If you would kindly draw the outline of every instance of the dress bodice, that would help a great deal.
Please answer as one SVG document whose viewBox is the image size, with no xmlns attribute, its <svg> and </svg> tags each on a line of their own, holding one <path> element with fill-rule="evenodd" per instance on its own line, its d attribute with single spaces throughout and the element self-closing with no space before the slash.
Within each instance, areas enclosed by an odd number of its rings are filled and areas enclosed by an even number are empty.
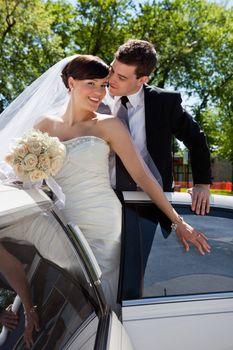
<svg viewBox="0 0 233 350">
<path fill-rule="evenodd" d="M 108 144 L 101 138 L 94 136 L 82 136 L 63 142 L 66 147 L 67 155 L 61 171 L 56 175 L 56 180 L 61 187 L 69 202 L 69 197 L 75 196 L 78 197 L 97 195 L 99 193 L 103 193 L 107 188 L 111 188 L 109 177 L 109 153 L 110 149 Z"/>
<path fill-rule="evenodd" d="M 120 233 L 121 230 L 119 217 L 121 216 L 121 205 L 112 188 L 110 183 L 109 172 L 109 155 L 110 149 L 108 144 L 101 138 L 93 136 L 82 136 L 64 142 L 67 152 L 66 159 L 61 170 L 56 177 L 56 181 L 61 187 L 66 197 L 64 213 L 69 221 L 77 222 L 79 226 L 85 233 L 87 238 L 93 235 L 93 229 L 85 226 L 96 224 L 101 222 L 102 232 L 106 231 L 106 215 L 110 218 L 109 222 L 113 223 L 115 220 L 118 228 L 112 231 L 112 227 L 107 230 L 108 239 L 115 237 L 115 232 Z"/>
</svg>

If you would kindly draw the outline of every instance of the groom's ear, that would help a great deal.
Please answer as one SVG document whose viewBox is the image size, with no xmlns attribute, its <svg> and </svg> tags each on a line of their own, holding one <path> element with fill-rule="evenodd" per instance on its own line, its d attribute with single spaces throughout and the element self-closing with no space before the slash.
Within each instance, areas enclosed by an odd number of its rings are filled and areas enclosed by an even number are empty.
<svg viewBox="0 0 233 350">
<path fill-rule="evenodd" d="M 138 81 L 139 85 L 142 85 L 148 81 L 149 77 L 147 76 L 143 76 L 139 78 L 138 77 Z"/>
</svg>

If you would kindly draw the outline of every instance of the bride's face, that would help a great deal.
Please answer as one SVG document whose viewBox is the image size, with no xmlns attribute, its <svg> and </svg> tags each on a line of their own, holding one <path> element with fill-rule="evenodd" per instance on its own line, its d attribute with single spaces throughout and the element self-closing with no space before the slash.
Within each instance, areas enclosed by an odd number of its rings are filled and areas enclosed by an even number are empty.
<svg viewBox="0 0 233 350">
<path fill-rule="evenodd" d="M 104 97 L 106 93 L 106 90 L 108 82 L 107 76 L 106 78 L 100 79 L 74 80 L 76 79 L 70 78 L 70 84 L 71 92 L 71 96 L 79 108 L 81 107 L 88 110 L 92 111 L 96 111 L 100 103 Z"/>
</svg>

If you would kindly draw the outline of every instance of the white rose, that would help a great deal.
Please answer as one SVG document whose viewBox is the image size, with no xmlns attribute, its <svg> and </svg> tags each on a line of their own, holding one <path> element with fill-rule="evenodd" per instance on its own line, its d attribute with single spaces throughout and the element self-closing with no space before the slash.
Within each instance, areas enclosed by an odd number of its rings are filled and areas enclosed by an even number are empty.
<svg viewBox="0 0 233 350">
<path fill-rule="evenodd" d="M 47 177 L 46 173 L 41 170 L 37 169 L 33 170 L 30 174 L 30 180 L 33 182 L 41 181 L 42 180 L 46 178 L 47 178 Z"/>
<path fill-rule="evenodd" d="M 28 148 L 29 152 L 34 154 L 38 155 L 40 154 L 42 150 L 41 143 L 39 140 L 35 139 L 36 140 L 30 140 L 28 143 Z"/>
<path fill-rule="evenodd" d="M 61 156 L 65 157 L 65 150 L 66 150 L 64 145 L 59 141 L 55 142 L 52 142 L 50 145 L 48 149 L 48 153 L 50 157 Z"/>
<path fill-rule="evenodd" d="M 28 151 L 27 146 L 24 144 L 19 144 L 18 146 L 14 147 L 14 152 L 17 157 L 23 158 L 27 155 Z"/>
<path fill-rule="evenodd" d="M 31 153 L 27 155 L 26 156 L 23 160 L 23 164 L 24 170 L 29 171 L 34 170 L 38 162 L 38 159 L 36 155 Z"/>
<path fill-rule="evenodd" d="M 11 153 L 7 154 L 5 157 L 5 161 L 12 166 L 14 163 L 14 155 Z"/>
<path fill-rule="evenodd" d="M 24 140 L 27 142 L 32 142 L 37 141 L 42 142 L 45 138 L 47 134 L 45 133 L 43 133 L 37 130 L 30 132 L 25 136 Z"/>
<path fill-rule="evenodd" d="M 49 169 L 50 165 L 50 159 L 45 153 L 44 155 L 40 155 L 38 160 L 38 164 L 37 166 L 40 170 L 47 171 Z"/>
<path fill-rule="evenodd" d="M 50 172 L 52 176 L 55 176 L 61 168 L 63 163 L 63 158 L 59 156 L 56 157 L 51 160 L 50 168 Z"/>
<path fill-rule="evenodd" d="M 13 168 L 16 174 L 19 178 L 20 179 L 23 181 L 27 179 L 28 179 L 28 177 L 25 173 L 23 165 L 19 163 L 18 163 L 14 165 Z"/>
<path fill-rule="evenodd" d="M 50 157 L 55 157 L 58 153 L 58 149 L 56 144 L 52 143 L 48 148 L 48 153 Z"/>
</svg>

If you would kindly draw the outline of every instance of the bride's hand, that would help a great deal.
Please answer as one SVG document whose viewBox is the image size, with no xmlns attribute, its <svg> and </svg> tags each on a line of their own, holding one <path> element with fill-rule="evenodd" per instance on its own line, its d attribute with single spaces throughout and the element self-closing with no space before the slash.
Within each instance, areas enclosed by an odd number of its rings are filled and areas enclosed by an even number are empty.
<svg viewBox="0 0 233 350">
<path fill-rule="evenodd" d="M 32 311 L 26 312 L 25 313 L 25 325 L 24 336 L 24 340 L 26 344 L 26 347 L 29 348 L 33 345 L 33 330 L 39 331 L 39 319 L 38 315 L 37 310 L 36 310 L 32 308 Z"/>
<path fill-rule="evenodd" d="M 182 244 L 187 252 L 188 250 L 189 252 L 189 243 L 187 242 L 191 242 L 196 248 L 199 252 L 200 254 L 205 255 L 206 252 L 210 253 L 210 247 L 208 243 L 207 244 L 208 239 L 203 233 L 196 230 L 191 226 L 184 221 L 177 223 L 176 232 L 176 234 L 178 239 Z"/>
</svg>

